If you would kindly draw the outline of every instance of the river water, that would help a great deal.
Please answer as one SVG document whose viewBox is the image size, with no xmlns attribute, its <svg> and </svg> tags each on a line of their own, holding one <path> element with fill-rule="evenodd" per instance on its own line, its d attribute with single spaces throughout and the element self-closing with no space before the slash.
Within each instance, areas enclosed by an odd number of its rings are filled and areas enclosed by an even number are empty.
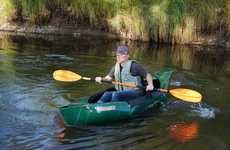
<svg viewBox="0 0 230 150">
<path fill-rule="evenodd" d="M 0 131 L 0 149 L 88 149 L 109 149 L 120 150 L 127 149 L 131 150 L 174 149 L 180 150 L 185 149 L 210 150 L 214 149 L 223 150 L 230 149 L 230 102 L 230 50 L 225 48 L 192 46 L 176 46 L 172 47 L 167 45 L 157 46 L 153 44 L 145 43 L 117 41 L 106 39 L 99 39 L 96 37 L 76 37 L 56 36 L 12 35 L 1 33 L 0 38 Z M 56 111 L 58 106 L 62 106 L 76 101 L 78 97 L 89 95 L 108 86 L 86 81 L 80 81 L 69 83 L 62 83 L 55 81 L 52 77 L 53 70 L 62 69 L 69 69 L 83 76 L 87 76 L 92 77 L 105 75 L 115 61 L 115 50 L 117 45 L 127 43 L 131 48 L 131 58 L 136 60 L 141 63 L 152 73 L 162 69 L 170 69 L 175 70 L 170 84 L 171 88 L 176 88 L 181 86 L 194 89 L 200 92 L 203 96 L 202 103 L 198 104 L 187 103 L 169 96 L 169 101 L 154 113 L 150 113 L 135 119 L 104 126 L 85 126 L 63 129 L 55 120 Z"/>
</svg>

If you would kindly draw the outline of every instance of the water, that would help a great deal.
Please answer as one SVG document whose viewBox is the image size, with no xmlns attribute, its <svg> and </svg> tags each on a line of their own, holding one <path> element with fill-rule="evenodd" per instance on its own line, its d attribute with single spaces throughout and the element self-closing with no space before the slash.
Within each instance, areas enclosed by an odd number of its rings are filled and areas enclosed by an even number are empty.
<svg viewBox="0 0 230 150">
<path fill-rule="evenodd" d="M 85 37 L 80 39 L 62 36 L 19 36 L 7 35 L 2 33 L 0 37 L 0 112 L 0 149 L 101 149 L 126 149 L 135 150 L 141 149 L 145 150 L 152 149 L 217 149 L 224 150 L 230 148 L 230 130 L 229 126 L 230 122 L 229 118 L 230 110 L 229 95 L 230 83 L 230 61 L 229 57 L 230 53 L 228 49 L 212 47 L 194 47 L 182 46 L 172 47 L 165 45 L 159 47 L 145 43 L 137 43 L 127 42 L 132 49 L 131 57 L 141 63 L 149 70 L 153 73 L 161 69 L 169 68 L 176 70 L 170 84 L 171 88 L 184 87 L 194 89 L 202 93 L 203 99 L 201 104 L 192 104 L 178 100 L 170 95 L 169 100 L 159 111 L 135 119 L 104 126 L 84 126 L 73 128 L 62 129 L 55 120 L 57 106 L 61 106 L 76 102 L 76 98 L 92 94 L 95 92 L 108 86 L 109 85 L 100 85 L 93 82 L 85 81 L 80 81 L 69 83 L 61 83 L 53 80 L 52 75 L 53 71 L 60 69 L 69 69 L 83 76 L 95 77 L 106 74 L 115 60 L 115 52 L 116 46 L 124 42 Z"/>
</svg>

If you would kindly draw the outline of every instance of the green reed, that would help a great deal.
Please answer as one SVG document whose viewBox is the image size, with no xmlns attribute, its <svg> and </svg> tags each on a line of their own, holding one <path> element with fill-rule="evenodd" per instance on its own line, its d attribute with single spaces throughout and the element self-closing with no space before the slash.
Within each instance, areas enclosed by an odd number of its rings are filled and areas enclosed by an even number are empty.
<svg viewBox="0 0 230 150">
<path fill-rule="evenodd" d="M 186 43 L 194 40 L 203 35 L 209 35 L 218 33 L 229 32 L 230 30 L 230 0 L 148 0 L 5 0 L 4 3 L 11 4 L 7 7 L 5 7 L 5 12 L 11 12 L 6 14 L 12 14 L 12 8 L 16 12 L 13 17 L 21 16 L 25 22 L 42 25 L 45 24 L 66 25 L 91 28 L 115 33 L 122 37 L 139 40 L 152 40 L 156 42 Z M 1 13 L 0 18 L 3 16 Z"/>
</svg>

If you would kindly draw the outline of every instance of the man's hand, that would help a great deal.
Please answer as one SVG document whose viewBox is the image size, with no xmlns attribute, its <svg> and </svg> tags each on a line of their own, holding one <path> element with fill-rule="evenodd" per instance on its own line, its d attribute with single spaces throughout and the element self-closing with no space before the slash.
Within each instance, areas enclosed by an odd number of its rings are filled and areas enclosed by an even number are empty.
<svg viewBox="0 0 230 150">
<path fill-rule="evenodd" d="M 103 78 L 101 77 L 97 77 L 96 76 L 95 81 L 101 84 L 103 81 L 112 81 L 112 79 L 108 74 L 107 76 Z"/>
<path fill-rule="evenodd" d="M 153 85 L 147 85 L 146 87 L 146 91 L 152 91 L 154 89 Z"/>
<path fill-rule="evenodd" d="M 152 79 L 153 79 L 151 74 L 149 73 L 147 73 L 146 78 L 147 82 L 146 91 L 152 91 L 154 88 Z"/>
<path fill-rule="evenodd" d="M 102 82 L 102 77 L 97 77 L 96 76 L 95 81 L 101 84 Z"/>
</svg>

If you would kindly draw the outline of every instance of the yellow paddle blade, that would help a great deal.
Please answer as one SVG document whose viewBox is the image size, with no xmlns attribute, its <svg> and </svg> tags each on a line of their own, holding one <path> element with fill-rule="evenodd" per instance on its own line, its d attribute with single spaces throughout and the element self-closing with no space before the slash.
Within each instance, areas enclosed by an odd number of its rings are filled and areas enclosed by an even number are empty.
<svg viewBox="0 0 230 150">
<path fill-rule="evenodd" d="M 77 81 L 81 79 L 82 77 L 79 75 L 71 71 L 65 70 L 56 70 L 55 72 L 54 70 L 53 77 L 54 79 L 59 81 L 70 82 Z"/>
<path fill-rule="evenodd" d="M 202 95 L 198 92 L 194 90 L 181 88 L 176 88 L 178 89 L 173 89 L 169 90 L 169 93 L 173 95 L 175 97 L 183 100 L 189 102 L 197 103 L 201 101 L 202 97 Z"/>
</svg>

